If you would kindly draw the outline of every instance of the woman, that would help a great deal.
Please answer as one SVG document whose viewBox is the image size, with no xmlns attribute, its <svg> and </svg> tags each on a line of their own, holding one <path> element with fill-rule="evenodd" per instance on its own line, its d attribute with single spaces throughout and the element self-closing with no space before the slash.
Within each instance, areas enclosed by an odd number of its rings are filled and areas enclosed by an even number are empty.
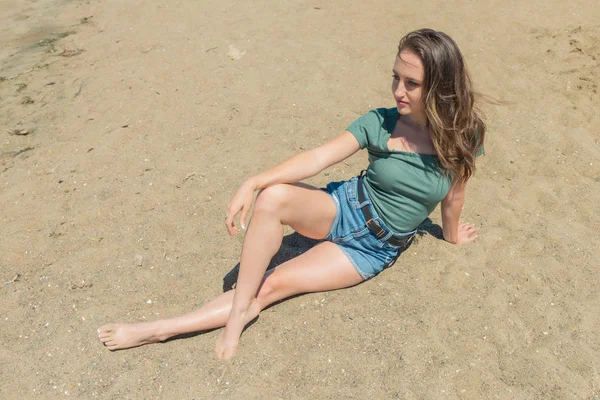
<svg viewBox="0 0 600 400">
<path fill-rule="evenodd" d="M 315 149 L 302 153 L 277 166 L 243 182 L 228 205 L 225 224 L 231 236 L 239 233 L 233 219 L 240 213 L 240 226 L 245 231 L 247 216 L 252 206 L 255 191 L 260 190 L 244 240 L 236 288 L 221 295 L 201 308 L 179 317 L 147 323 L 105 325 L 98 330 L 100 340 L 112 351 L 161 341 L 184 333 L 224 327 L 216 345 L 217 356 L 227 360 L 235 354 L 243 327 L 270 304 L 299 293 L 326 291 L 353 286 L 376 275 L 394 260 L 399 250 L 409 244 L 417 227 L 441 201 L 443 237 L 450 243 L 461 244 L 474 241 L 477 229 L 469 223 L 458 223 L 465 196 L 465 184 L 475 169 L 475 158 L 482 149 L 486 127 L 474 109 L 474 96 L 461 54 L 453 39 L 440 32 L 424 29 L 407 34 L 400 42 L 393 70 L 392 92 L 396 103 L 396 108 L 373 110 L 353 123 L 344 133 Z M 365 147 L 369 152 L 369 167 L 365 174 L 345 182 L 330 183 L 324 191 L 298 183 L 347 158 Z M 301 255 L 265 273 L 270 260 L 281 246 L 284 223 L 306 237 L 325 240 Z"/>
</svg>

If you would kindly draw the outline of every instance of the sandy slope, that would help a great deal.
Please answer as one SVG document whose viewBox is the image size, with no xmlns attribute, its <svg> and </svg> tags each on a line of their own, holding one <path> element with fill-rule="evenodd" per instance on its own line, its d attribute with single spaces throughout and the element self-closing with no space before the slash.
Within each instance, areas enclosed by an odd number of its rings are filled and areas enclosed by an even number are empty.
<svg viewBox="0 0 600 400">
<path fill-rule="evenodd" d="M 0 27 L 0 139 L 0 398 L 7 398 L 270 398 L 487 398 L 597 398 L 600 394 L 598 268 L 600 179 L 599 12 L 594 1 L 565 2 L 536 0 L 525 6 L 517 1 L 458 2 L 436 1 L 424 5 L 407 2 L 247 2 L 37 1 L 2 0 Z M 226 275 L 236 266 L 242 238 L 227 238 L 222 225 L 223 206 L 242 179 L 332 137 L 370 108 L 393 105 L 388 90 L 394 51 L 401 34 L 424 25 L 446 31 L 460 43 L 479 91 L 509 103 L 500 107 L 485 105 L 490 136 L 476 176 L 470 184 L 464 218 L 482 227 L 477 243 L 457 248 L 425 234 L 394 266 L 372 281 L 344 291 L 300 296 L 267 310 L 243 337 L 239 354 L 230 364 L 217 361 L 213 351 L 217 331 L 118 353 L 107 352 L 96 339 L 96 327 L 111 321 L 135 322 L 186 312 L 222 292 Z M 366 163 L 363 153 L 311 180 L 316 186 L 355 175 Z M 310 244 L 291 234 L 278 260 L 296 254 Z"/>
</svg>

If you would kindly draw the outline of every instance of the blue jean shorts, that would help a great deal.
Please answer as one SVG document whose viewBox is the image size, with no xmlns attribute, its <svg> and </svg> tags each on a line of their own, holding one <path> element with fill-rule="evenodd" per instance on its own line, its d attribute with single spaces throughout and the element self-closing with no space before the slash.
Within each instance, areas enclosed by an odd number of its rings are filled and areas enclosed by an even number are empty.
<svg viewBox="0 0 600 400">
<path fill-rule="evenodd" d="M 330 231 L 325 239 L 338 245 L 350 260 L 360 275 L 366 280 L 375 276 L 394 262 L 401 251 L 409 246 L 416 231 L 398 234 L 391 231 L 378 216 L 365 190 L 366 200 L 359 204 L 357 188 L 359 181 L 357 176 L 347 181 L 329 183 L 324 190 L 331 195 L 336 204 L 337 212 Z M 369 208 L 375 221 L 387 232 L 385 236 L 379 238 L 368 229 L 361 207 L 366 204 Z M 401 239 L 405 244 L 398 246 L 391 244 L 385 241 L 392 236 Z"/>
</svg>

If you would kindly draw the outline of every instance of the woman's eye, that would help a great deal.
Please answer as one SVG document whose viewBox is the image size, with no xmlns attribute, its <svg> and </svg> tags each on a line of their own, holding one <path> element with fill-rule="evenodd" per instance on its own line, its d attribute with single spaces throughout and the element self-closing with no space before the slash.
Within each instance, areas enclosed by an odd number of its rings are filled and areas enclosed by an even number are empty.
<svg viewBox="0 0 600 400">
<path fill-rule="evenodd" d="M 418 84 L 417 83 L 412 81 L 408 81 L 408 85 L 414 87 L 416 87 Z"/>
<path fill-rule="evenodd" d="M 399 80 L 399 77 L 396 75 L 392 75 L 392 76 L 395 81 Z"/>
</svg>

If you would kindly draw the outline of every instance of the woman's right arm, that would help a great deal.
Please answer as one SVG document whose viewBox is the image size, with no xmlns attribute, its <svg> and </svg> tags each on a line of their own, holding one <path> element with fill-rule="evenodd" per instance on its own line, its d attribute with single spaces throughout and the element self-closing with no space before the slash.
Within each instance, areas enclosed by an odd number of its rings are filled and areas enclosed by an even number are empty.
<svg viewBox="0 0 600 400">
<path fill-rule="evenodd" d="M 349 131 L 345 131 L 337 137 L 314 149 L 299 154 L 276 166 L 258 175 L 249 178 L 242 183 L 227 206 L 227 216 L 226 223 L 228 231 L 232 235 L 237 234 L 237 229 L 234 225 L 234 217 L 241 211 L 240 226 L 245 229 L 247 216 L 252 205 L 255 191 L 277 184 L 298 182 L 316 175 L 327 168 L 342 161 L 360 150 L 360 146 L 357 140 Z"/>
<path fill-rule="evenodd" d="M 316 175 L 327 168 L 342 161 L 357 152 L 360 148 L 358 141 L 349 131 L 345 131 L 337 137 L 314 149 L 298 154 L 284 162 L 256 176 L 247 179 L 252 182 L 256 189 L 263 189 L 270 186 L 281 183 L 291 183 L 298 182 Z"/>
</svg>

